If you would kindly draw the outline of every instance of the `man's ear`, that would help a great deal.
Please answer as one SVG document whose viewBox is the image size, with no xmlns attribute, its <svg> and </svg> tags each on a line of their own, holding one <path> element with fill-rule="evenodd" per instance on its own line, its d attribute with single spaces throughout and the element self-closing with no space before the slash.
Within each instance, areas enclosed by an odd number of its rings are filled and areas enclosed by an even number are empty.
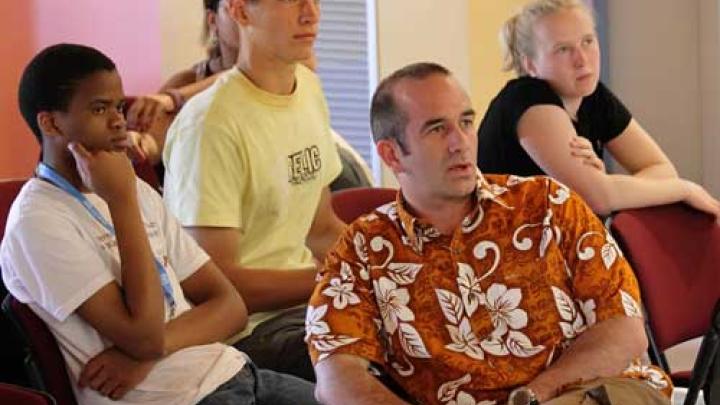
<svg viewBox="0 0 720 405">
<path fill-rule="evenodd" d="M 52 112 L 48 111 L 40 111 L 36 117 L 37 123 L 42 132 L 44 136 L 63 136 L 63 132 L 58 124 L 56 115 Z"/>
<path fill-rule="evenodd" d="M 248 25 L 249 19 L 249 15 L 248 11 L 249 1 L 245 0 L 228 0 L 227 5 L 229 14 L 238 25 L 243 26 Z"/>
<path fill-rule="evenodd" d="M 394 140 L 384 139 L 377 142 L 376 149 L 378 155 L 387 166 L 396 174 L 404 170 L 399 158 L 402 153 L 398 144 Z"/>
</svg>

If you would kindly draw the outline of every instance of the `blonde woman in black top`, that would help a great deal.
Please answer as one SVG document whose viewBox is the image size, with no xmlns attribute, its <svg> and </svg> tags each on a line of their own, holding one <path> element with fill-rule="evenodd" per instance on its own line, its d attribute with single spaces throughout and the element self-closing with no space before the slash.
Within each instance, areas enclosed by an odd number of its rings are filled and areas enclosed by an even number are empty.
<svg viewBox="0 0 720 405">
<path fill-rule="evenodd" d="M 521 175 L 547 174 L 560 180 L 578 192 L 599 215 L 606 215 L 617 210 L 664 204 L 683 201 L 696 208 L 717 216 L 720 212 L 720 203 L 697 184 L 678 177 L 676 169 L 661 149 L 610 90 L 600 82 L 600 52 L 592 11 L 580 0 L 537 0 L 528 4 L 504 25 L 502 35 L 505 51 L 505 70 L 515 70 L 519 77 L 511 80 L 491 103 L 479 129 L 478 165 L 485 173 L 511 173 Z M 618 162 L 628 171 L 628 175 L 607 173 L 602 160 L 603 147 L 607 149 Z"/>
</svg>

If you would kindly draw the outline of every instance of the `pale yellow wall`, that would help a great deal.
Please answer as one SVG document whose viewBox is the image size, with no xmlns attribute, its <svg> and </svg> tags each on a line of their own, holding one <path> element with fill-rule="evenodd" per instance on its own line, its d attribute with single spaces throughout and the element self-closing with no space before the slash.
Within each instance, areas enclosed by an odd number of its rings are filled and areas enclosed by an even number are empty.
<svg viewBox="0 0 720 405">
<path fill-rule="evenodd" d="M 161 41 L 163 51 L 161 68 L 162 76 L 166 79 L 175 72 L 187 68 L 205 57 L 205 51 L 201 44 L 200 38 L 204 16 L 202 0 L 160 0 L 161 30 Z"/>
<path fill-rule="evenodd" d="M 469 88 L 472 74 L 470 70 L 468 23 L 468 4 L 479 0 L 376 0 L 378 74 L 381 79 L 407 64 L 420 61 L 433 61 L 442 64 L 452 71 L 465 88 Z M 386 167 L 382 169 L 381 184 L 388 187 L 397 187 L 397 182 L 393 175 Z"/>
<path fill-rule="evenodd" d="M 491 100 L 499 91 L 508 79 L 515 75 L 511 72 L 502 72 L 502 54 L 498 35 L 502 25 L 514 12 L 527 2 L 527 0 L 509 0 L 497 1 L 471 0 L 469 4 L 468 19 L 470 78 L 470 92 L 473 103 L 481 118 Z"/>
</svg>

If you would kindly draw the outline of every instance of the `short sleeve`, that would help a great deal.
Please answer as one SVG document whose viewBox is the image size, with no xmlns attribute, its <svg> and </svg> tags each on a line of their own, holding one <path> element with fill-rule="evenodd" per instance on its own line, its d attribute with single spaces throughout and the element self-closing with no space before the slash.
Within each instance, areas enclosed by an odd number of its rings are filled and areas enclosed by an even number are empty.
<svg viewBox="0 0 720 405">
<path fill-rule="evenodd" d="M 632 118 L 631 113 L 621 101 L 601 82 L 593 95 L 594 101 L 597 105 L 595 110 L 600 112 L 590 114 L 591 125 L 595 128 L 602 128 L 598 135 L 603 144 L 605 144 L 621 134 L 628 126 Z"/>
<path fill-rule="evenodd" d="M 71 219 L 54 213 L 31 213 L 24 216 L 4 238 L 2 256 L 3 277 L 9 291 L 19 300 L 26 303 L 34 302 L 61 323 L 84 302 L 104 286 L 115 280 L 93 241 L 85 238 L 79 228 Z"/>
<path fill-rule="evenodd" d="M 333 354 L 352 354 L 379 364 L 384 364 L 384 349 L 379 337 L 380 316 L 366 268 L 367 255 L 362 252 L 368 250 L 365 245 L 366 235 L 352 227 L 344 233 L 328 256 L 321 274 L 321 280 L 317 285 L 309 302 L 306 322 L 307 340 L 312 361 L 316 363 Z"/>
<path fill-rule="evenodd" d="M 553 216 L 553 222 L 560 234 L 560 246 L 571 275 L 571 296 L 580 301 L 589 325 L 618 316 L 642 317 L 639 286 L 632 270 L 615 241 L 598 218 L 581 198 L 565 186 L 549 178 L 549 203 Z"/>
<path fill-rule="evenodd" d="M 223 119 L 223 109 L 213 109 L 203 116 L 196 116 L 191 109 L 195 106 L 191 103 L 183 108 L 178 118 L 168 131 L 170 142 L 166 147 L 165 156 L 166 171 L 165 175 L 164 198 L 170 211 L 183 226 L 208 226 L 242 228 L 242 202 L 243 184 L 247 184 L 243 147 L 236 141 L 242 137 L 242 130 L 229 120 Z"/>
<path fill-rule="evenodd" d="M 543 80 L 527 77 L 522 77 L 509 83 L 505 91 L 506 92 L 502 102 L 504 105 L 507 116 L 511 123 L 512 131 L 517 137 L 517 126 L 522 116 L 529 108 L 539 105 L 553 105 L 564 109 L 562 101 L 552 89 L 548 83 Z"/>
</svg>

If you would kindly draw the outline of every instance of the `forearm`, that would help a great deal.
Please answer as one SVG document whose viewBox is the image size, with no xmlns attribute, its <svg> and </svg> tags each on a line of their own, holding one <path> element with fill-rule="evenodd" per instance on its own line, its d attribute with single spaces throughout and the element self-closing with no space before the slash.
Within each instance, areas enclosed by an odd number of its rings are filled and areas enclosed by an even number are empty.
<svg viewBox="0 0 720 405">
<path fill-rule="evenodd" d="M 656 179 L 661 179 L 678 178 L 678 173 L 674 166 L 671 162 L 664 162 L 662 163 L 654 164 L 644 168 L 632 174 L 633 176 L 641 178 Z"/>
<path fill-rule="evenodd" d="M 353 405 L 373 405 L 377 404 L 396 405 L 407 405 L 407 403 L 396 396 L 367 371 L 367 361 L 351 355 L 338 354 L 320 362 L 315 367 L 317 376 L 316 395 L 317 400 L 326 405 L 344 404 Z M 353 382 L 348 385 L 348 381 Z"/>
<path fill-rule="evenodd" d="M 596 378 L 617 376 L 630 364 L 632 360 L 638 357 L 646 350 L 647 342 L 643 326 L 643 320 L 639 318 L 620 317 L 607 320 L 593 326 L 576 339 L 563 355 L 546 370 L 539 375 L 528 385 L 539 397 L 542 402 L 556 396 L 560 387 L 573 382 L 591 380 Z"/>
<path fill-rule="evenodd" d="M 644 178 L 628 175 L 619 175 L 606 175 L 597 191 L 604 194 L 603 202 L 599 206 L 589 199 L 588 200 L 593 210 L 601 214 L 608 214 L 614 211 L 660 205 L 683 201 L 688 195 L 688 189 L 683 180 L 675 178 L 660 179 L 652 178 Z"/>
<path fill-rule="evenodd" d="M 234 296 L 219 296 L 206 301 L 179 316 L 166 324 L 165 333 L 165 350 L 166 356 L 187 347 L 222 341 L 243 329 L 247 322 L 247 311 L 237 292 L 233 291 Z"/>
<path fill-rule="evenodd" d="M 108 203 L 115 231 L 120 259 L 122 285 L 124 300 L 128 316 L 139 333 L 143 333 L 150 341 L 162 343 L 164 326 L 164 298 L 158 273 L 155 267 L 154 259 L 140 213 L 137 199 L 134 194 L 122 200 Z"/>
<path fill-rule="evenodd" d="M 307 246 L 313 253 L 313 255 L 318 261 L 323 262 L 327 254 L 334 246 L 345 225 L 340 223 L 335 226 L 327 228 L 325 231 L 319 232 L 315 235 L 309 236 L 306 241 Z"/>
<path fill-rule="evenodd" d="M 252 313 L 287 308 L 307 302 L 316 284 L 315 279 L 318 271 L 314 268 L 289 270 L 271 269 L 249 269 L 236 266 L 226 266 L 223 270 L 242 297 L 246 304 L 248 312 Z"/>
</svg>

